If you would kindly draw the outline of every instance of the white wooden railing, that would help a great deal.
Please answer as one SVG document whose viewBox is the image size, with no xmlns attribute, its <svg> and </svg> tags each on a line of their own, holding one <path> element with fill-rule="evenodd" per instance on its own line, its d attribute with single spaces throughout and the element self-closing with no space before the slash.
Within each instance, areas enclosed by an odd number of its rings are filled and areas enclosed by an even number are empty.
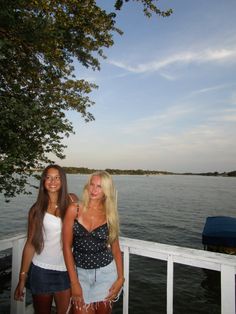
<svg viewBox="0 0 236 314">
<path fill-rule="evenodd" d="M 152 258 L 165 261 L 167 262 L 167 298 L 166 302 L 167 314 L 173 314 L 173 293 L 174 271 L 174 263 L 213 270 L 220 271 L 221 275 L 221 314 L 235 314 L 235 285 L 236 263 L 236 256 L 229 255 L 210 252 L 202 250 L 191 249 L 187 248 L 162 244 L 154 242 L 132 239 L 123 237 L 120 239 L 122 251 L 124 252 L 124 272 L 125 278 L 123 302 L 123 314 L 128 314 L 129 304 L 129 268 L 130 254 L 133 254 Z M 11 314 L 21 314 L 32 313 L 31 307 L 26 309 L 25 302 L 18 302 L 14 301 L 13 295 L 18 279 L 22 251 L 25 240 L 25 234 L 2 240 L 0 240 L 0 251 L 7 249 L 12 248 L 12 268 L 11 291 Z"/>
</svg>

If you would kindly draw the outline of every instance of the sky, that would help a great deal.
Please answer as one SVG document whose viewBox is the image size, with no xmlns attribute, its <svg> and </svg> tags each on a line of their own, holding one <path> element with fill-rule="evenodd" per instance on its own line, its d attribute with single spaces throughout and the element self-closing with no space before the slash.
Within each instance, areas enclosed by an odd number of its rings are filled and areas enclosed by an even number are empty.
<svg viewBox="0 0 236 314">
<path fill-rule="evenodd" d="M 57 162 L 63 166 L 86 167 L 96 169 L 114 168 L 119 169 L 136 169 L 170 171 L 179 173 L 188 172 L 198 173 L 211 171 L 226 172 L 236 170 L 236 147 L 235 143 L 236 125 L 236 0 L 160 0 L 157 5 L 162 9 L 173 8 L 173 15 L 165 18 L 152 16 L 151 20 L 144 16 L 141 6 L 132 1 L 125 3 L 123 9 L 118 13 L 116 26 L 123 30 L 123 35 L 114 35 L 115 44 L 110 48 L 104 50 L 107 60 L 101 60 L 101 70 L 96 72 L 77 66 L 75 74 L 78 79 L 83 78 L 95 83 L 100 87 L 91 94 L 91 99 L 96 103 L 89 111 L 96 117 L 94 122 L 85 123 L 78 113 L 68 111 L 67 116 L 74 126 L 75 134 L 63 140 L 63 144 L 68 145 L 65 150 L 66 158 Z"/>
</svg>

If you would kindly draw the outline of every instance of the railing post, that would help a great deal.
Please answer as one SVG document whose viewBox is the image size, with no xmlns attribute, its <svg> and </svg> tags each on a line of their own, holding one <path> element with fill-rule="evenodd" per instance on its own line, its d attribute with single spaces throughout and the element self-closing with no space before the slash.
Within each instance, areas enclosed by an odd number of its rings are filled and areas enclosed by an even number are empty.
<svg viewBox="0 0 236 314">
<path fill-rule="evenodd" d="M 124 258 L 124 274 L 125 280 L 123 290 L 124 288 L 123 295 L 123 314 L 128 314 L 129 300 L 129 248 L 126 246 L 124 246 L 123 254 Z"/>
<path fill-rule="evenodd" d="M 233 266 L 221 265 L 221 313 L 224 314 L 235 314 L 235 270 Z"/>
<path fill-rule="evenodd" d="M 15 301 L 14 298 L 14 291 L 18 282 L 18 278 L 21 262 L 22 252 L 25 241 L 25 238 L 21 238 L 23 239 L 18 239 L 14 241 L 13 240 L 12 255 L 12 269 L 11 288 L 11 314 L 25 314 L 25 296 L 23 302 Z"/>
<path fill-rule="evenodd" d="M 172 255 L 168 255 L 167 266 L 167 314 L 173 314 L 173 280 L 174 268 L 173 257 Z"/>
</svg>

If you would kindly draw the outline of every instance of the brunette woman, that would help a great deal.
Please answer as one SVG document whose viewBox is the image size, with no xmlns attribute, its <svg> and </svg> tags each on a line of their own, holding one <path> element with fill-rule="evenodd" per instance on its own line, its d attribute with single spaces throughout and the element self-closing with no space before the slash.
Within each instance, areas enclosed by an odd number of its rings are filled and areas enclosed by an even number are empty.
<svg viewBox="0 0 236 314">
<path fill-rule="evenodd" d="M 15 300 L 23 301 L 25 284 L 31 290 L 32 294 L 34 309 L 36 314 L 51 314 L 53 298 L 56 304 L 57 314 L 65 314 L 70 298 L 70 282 L 63 257 L 61 233 L 62 222 L 64 218 L 66 209 L 70 201 L 68 196 L 66 175 L 63 169 L 59 166 L 54 164 L 48 166 L 42 173 L 38 195 L 36 203 L 30 208 L 28 219 L 28 233 L 27 240 L 24 246 L 18 284 L 15 291 Z M 76 195 L 70 195 L 72 202 Z"/>
</svg>

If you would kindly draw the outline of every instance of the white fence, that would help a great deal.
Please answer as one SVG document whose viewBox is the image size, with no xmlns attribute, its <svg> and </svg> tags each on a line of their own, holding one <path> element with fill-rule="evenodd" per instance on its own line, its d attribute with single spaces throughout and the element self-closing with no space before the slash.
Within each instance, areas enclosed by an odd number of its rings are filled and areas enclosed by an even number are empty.
<svg viewBox="0 0 236 314">
<path fill-rule="evenodd" d="M 129 308 L 129 270 L 130 254 L 148 257 L 168 262 L 167 263 L 167 298 L 166 302 L 167 314 L 173 314 L 173 293 L 174 271 L 174 263 L 213 270 L 220 271 L 221 275 L 221 314 L 235 314 L 235 284 L 236 262 L 236 256 L 216 253 L 199 250 L 161 244 L 159 243 L 127 238 L 120 238 L 122 251 L 124 252 L 124 272 L 125 278 L 123 302 L 123 314 L 128 314 Z M 21 260 L 21 255 L 25 240 L 25 235 L 20 235 L 15 237 L 2 240 L 0 240 L 0 251 L 7 249 L 12 248 L 12 271 L 11 294 L 11 314 L 21 314 L 32 313 L 32 307 L 26 308 L 25 302 L 18 302 L 14 301 L 13 294 L 17 283 Z"/>
</svg>

